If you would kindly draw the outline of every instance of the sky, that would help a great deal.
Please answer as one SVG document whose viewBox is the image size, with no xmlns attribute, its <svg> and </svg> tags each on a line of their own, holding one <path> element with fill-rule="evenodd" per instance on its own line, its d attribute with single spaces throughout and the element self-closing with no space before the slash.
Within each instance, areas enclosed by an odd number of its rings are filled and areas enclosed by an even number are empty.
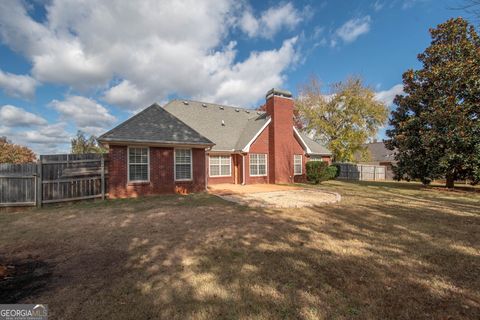
<svg viewBox="0 0 480 320">
<path fill-rule="evenodd" d="M 417 69 L 421 66 L 415 57 L 430 44 L 429 29 L 450 18 L 465 15 L 462 11 L 452 9 L 458 6 L 458 1 L 413 0 L 261 1 L 231 0 L 121 1 L 101 0 L 21 1 L 8 0 L 0 2 L 0 134 L 15 143 L 29 146 L 38 154 L 69 152 L 71 139 L 78 130 L 98 136 L 155 102 L 162 105 L 174 98 L 185 98 L 250 108 L 255 108 L 264 102 L 266 92 L 272 88 L 288 89 L 297 95 L 299 86 L 315 74 L 326 87 L 353 75 L 360 76 L 376 93 L 376 97 L 391 108 L 394 95 L 402 93 L 402 73 L 411 68 Z M 378 134 L 379 140 L 385 137 L 383 127 Z"/>
</svg>

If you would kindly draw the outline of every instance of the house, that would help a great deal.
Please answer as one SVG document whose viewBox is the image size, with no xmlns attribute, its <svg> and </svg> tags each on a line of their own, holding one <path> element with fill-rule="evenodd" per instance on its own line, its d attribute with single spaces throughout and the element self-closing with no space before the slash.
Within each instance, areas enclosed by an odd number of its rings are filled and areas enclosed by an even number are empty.
<svg viewBox="0 0 480 320">
<path fill-rule="evenodd" d="M 387 149 L 383 141 L 378 142 L 374 141 L 375 142 L 364 144 L 363 146 L 365 149 L 365 154 L 359 153 L 356 154 L 355 157 L 357 163 L 362 164 L 379 165 L 386 166 L 386 174 L 385 178 L 388 180 L 393 180 L 394 175 L 392 167 L 396 162 L 395 157 L 395 151 Z"/>
<path fill-rule="evenodd" d="M 331 161 L 331 152 L 295 128 L 293 124 L 293 113 L 294 103 L 290 92 L 273 89 L 266 94 L 266 112 L 188 100 L 174 100 L 162 107 L 157 104 L 152 105 L 101 136 L 98 141 L 109 147 L 108 183 L 110 197 L 125 197 L 170 192 L 186 193 L 205 190 L 208 185 L 222 183 L 243 184 L 266 183 L 289 183 L 305 180 L 305 163 L 310 160 Z"/>
</svg>

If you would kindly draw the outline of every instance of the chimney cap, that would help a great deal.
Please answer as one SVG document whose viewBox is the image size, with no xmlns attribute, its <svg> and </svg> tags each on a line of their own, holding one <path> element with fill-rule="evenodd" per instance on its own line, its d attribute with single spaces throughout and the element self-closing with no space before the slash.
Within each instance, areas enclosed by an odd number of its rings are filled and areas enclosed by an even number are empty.
<svg viewBox="0 0 480 320">
<path fill-rule="evenodd" d="M 272 88 L 272 89 L 267 92 L 266 96 L 267 100 L 270 96 L 279 96 L 287 98 L 292 98 L 292 94 L 290 91 L 279 89 Z"/>
</svg>

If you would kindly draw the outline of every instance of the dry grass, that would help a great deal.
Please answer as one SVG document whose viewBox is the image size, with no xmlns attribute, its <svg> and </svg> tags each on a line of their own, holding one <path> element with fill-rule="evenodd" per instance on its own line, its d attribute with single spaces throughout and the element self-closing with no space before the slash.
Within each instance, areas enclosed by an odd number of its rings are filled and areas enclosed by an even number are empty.
<svg viewBox="0 0 480 320">
<path fill-rule="evenodd" d="M 355 319 L 478 319 L 480 315 L 480 195 L 475 193 L 454 193 L 422 189 L 417 184 L 395 183 L 358 183 L 330 182 L 319 187 L 342 193 L 342 203 L 305 209 L 252 209 L 230 204 L 210 195 L 152 197 L 134 200 L 117 200 L 104 203 L 88 203 L 16 213 L 0 213 L 0 262 L 18 265 L 35 263 L 33 276 L 7 295 L 0 293 L 1 302 L 47 303 L 53 319 L 92 319 L 96 318 L 139 319 Z"/>
</svg>

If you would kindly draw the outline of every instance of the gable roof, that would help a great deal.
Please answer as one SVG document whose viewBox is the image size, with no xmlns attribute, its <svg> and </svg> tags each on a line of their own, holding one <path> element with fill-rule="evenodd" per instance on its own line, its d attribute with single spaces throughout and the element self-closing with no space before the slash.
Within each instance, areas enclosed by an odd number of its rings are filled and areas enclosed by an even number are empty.
<svg viewBox="0 0 480 320">
<path fill-rule="evenodd" d="M 296 129 L 294 129 L 297 134 L 302 142 L 303 145 L 304 143 L 307 150 L 306 151 L 307 153 L 313 155 L 323 155 L 330 156 L 333 154 L 326 147 L 322 145 L 310 138 L 304 133 Z"/>
<path fill-rule="evenodd" d="M 271 118 L 266 112 L 211 103 L 188 100 L 173 100 L 162 107 L 155 103 L 106 133 L 100 136 L 99 141 L 103 143 L 114 142 L 133 143 L 177 144 L 211 146 L 213 151 L 220 151 L 232 152 L 247 151 L 250 144 L 265 128 L 270 123 Z M 331 155 L 330 151 L 323 146 L 293 128 L 295 132 L 299 137 L 307 154 Z"/>
<path fill-rule="evenodd" d="M 363 147 L 366 147 L 368 155 L 370 156 L 369 162 L 395 162 L 395 157 L 394 159 L 395 151 L 387 149 L 383 141 L 379 141 L 381 142 L 376 142 L 364 144 Z M 359 152 L 355 154 L 356 161 L 362 161 L 361 156 L 363 155 Z"/>
<path fill-rule="evenodd" d="M 119 125 L 111 130 L 98 137 L 100 142 L 121 142 L 144 143 L 172 144 L 212 146 L 214 143 L 171 114 L 155 103 Z"/>
<path fill-rule="evenodd" d="M 188 100 L 174 100 L 163 106 L 166 110 L 215 143 L 211 151 L 228 151 L 230 152 L 242 150 L 264 125 L 270 118 L 265 112 L 210 103 Z"/>
</svg>

